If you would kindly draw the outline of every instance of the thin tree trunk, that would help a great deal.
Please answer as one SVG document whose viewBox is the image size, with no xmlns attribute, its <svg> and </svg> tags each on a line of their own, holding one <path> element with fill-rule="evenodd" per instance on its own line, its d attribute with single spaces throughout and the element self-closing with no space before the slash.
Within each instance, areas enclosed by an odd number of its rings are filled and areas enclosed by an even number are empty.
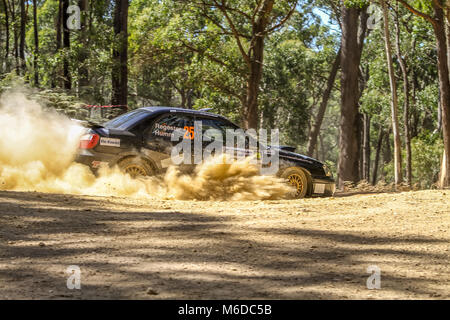
<svg viewBox="0 0 450 320">
<path fill-rule="evenodd" d="M 56 24 L 55 26 L 56 30 L 56 52 L 54 53 L 58 53 L 61 50 L 62 46 L 62 18 L 63 4 L 63 0 L 59 0 L 58 5 L 58 10 Z M 61 81 L 60 68 L 58 64 L 53 71 L 54 75 L 52 78 L 51 83 L 52 88 L 54 88 L 58 85 L 59 86 L 61 86 Z"/>
<path fill-rule="evenodd" d="M 364 113 L 364 123 L 363 156 L 363 179 L 365 179 L 368 183 L 370 180 L 370 157 L 371 153 L 370 142 L 370 123 L 371 119 L 368 113 Z"/>
<path fill-rule="evenodd" d="M 438 99 L 437 113 L 436 130 L 436 131 L 440 133 L 442 130 L 442 107 L 440 99 L 441 91 L 440 93 L 440 88 L 438 88 L 438 95 L 439 101 Z"/>
<path fill-rule="evenodd" d="M 65 0 L 59 0 L 58 7 L 57 19 L 56 24 L 56 46 L 57 52 L 62 46 L 62 21 L 63 1 Z"/>
<path fill-rule="evenodd" d="M 378 170 L 380 157 L 381 150 L 382 146 L 383 138 L 384 134 L 383 127 L 380 125 L 378 137 L 377 142 L 376 152 L 374 164 L 373 168 L 372 181 L 372 185 L 376 185 L 377 181 Z"/>
<path fill-rule="evenodd" d="M 401 150 L 401 145 L 398 122 L 398 107 L 397 90 L 394 71 L 392 60 L 392 56 L 391 49 L 390 40 L 389 23 L 387 6 L 385 1 L 382 1 L 384 21 L 384 28 L 385 48 L 388 67 L 390 83 L 391 93 L 391 110 L 392 124 L 394 139 L 394 181 L 396 185 L 400 184 L 402 181 L 402 173 Z"/>
<path fill-rule="evenodd" d="M 357 118 L 358 116 L 357 131 L 357 142 L 358 148 L 357 150 L 358 158 L 356 171 L 357 169 L 358 173 L 357 181 L 361 181 L 363 179 L 364 175 L 364 170 L 363 166 L 364 156 L 363 148 L 364 142 L 364 118 L 363 114 L 359 112 Z"/>
<path fill-rule="evenodd" d="M 19 54 L 20 74 L 23 75 L 25 74 L 25 70 L 26 66 L 25 61 L 25 47 L 26 19 L 25 4 L 25 0 L 20 0 L 20 37 L 19 50 Z"/>
<path fill-rule="evenodd" d="M 187 94 L 187 107 L 188 109 L 192 109 L 192 101 L 193 89 L 188 89 Z"/>
<path fill-rule="evenodd" d="M 72 83 L 69 65 L 70 40 L 70 31 L 67 26 L 67 22 L 69 17 L 67 10 L 69 6 L 69 0 L 63 0 L 63 10 L 62 14 L 63 20 L 62 19 L 63 31 L 63 45 L 64 49 L 63 70 L 63 74 L 64 78 L 63 80 L 65 89 L 70 90 L 72 87 Z"/>
<path fill-rule="evenodd" d="M 327 160 L 326 159 L 326 150 L 323 137 L 322 135 L 319 135 L 320 146 L 321 152 L 321 157 L 319 159 L 323 161 Z"/>
<path fill-rule="evenodd" d="M 9 66 L 8 62 L 9 52 L 10 30 L 9 17 L 9 7 L 6 1 L 7 0 L 3 0 L 3 2 L 5 13 L 5 22 L 6 36 L 5 53 L 6 67 L 7 65 L 6 72 L 9 72 Z"/>
<path fill-rule="evenodd" d="M 411 122 L 412 120 L 412 125 L 410 126 L 411 132 L 411 139 L 417 136 L 418 134 L 418 124 L 417 126 L 418 121 L 418 117 L 416 108 L 417 94 L 417 75 L 414 69 L 412 71 L 412 92 L 411 107 L 412 117 Z"/>
<path fill-rule="evenodd" d="M 89 87 L 89 71 L 87 67 L 87 61 L 89 56 L 88 47 L 89 39 L 89 35 L 87 25 L 89 6 L 89 0 L 79 0 L 78 2 L 79 8 L 80 6 L 81 20 L 80 41 L 81 45 L 79 54 L 79 58 L 78 79 L 79 77 L 78 86 L 78 92 L 80 97 L 85 97 L 88 95 Z"/>
<path fill-rule="evenodd" d="M 19 51 L 19 42 L 17 28 L 16 19 L 16 15 L 15 0 L 10 3 L 11 16 L 13 24 L 13 31 L 14 49 L 15 69 L 17 75 L 20 75 Z"/>
<path fill-rule="evenodd" d="M 114 45 L 113 54 L 112 83 L 112 98 L 111 100 L 113 105 L 127 105 L 128 87 L 128 73 L 127 62 L 128 58 L 127 54 L 128 46 L 128 30 L 127 26 L 128 20 L 128 0 L 116 0 L 114 12 L 114 33 L 118 42 Z"/>
<path fill-rule="evenodd" d="M 327 81 L 327 85 L 322 97 L 322 100 L 317 113 L 315 121 L 310 131 L 308 142 L 308 146 L 307 155 L 311 157 L 317 144 L 317 139 L 325 113 L 331 93 L 340 64 L 341 54 L 341 50 L 340 48 L 334 61 Z"/>
<path fill-rule="evenodd" d="M 38 25 L 37 18 L 37 0 L 33 0 L 33 11 L 34 31 L 34 39 L 35 45 L 33 61 L 34 73 L 34 80 L 35 86 L 39 87 L 39 74 L 38 65 L 39 45 Z"/>
<path fill-rule="evenodd" d="M 404 107 L 403 109 L 404 127 L 404 134 L 406 154 L 406 181 L 409 186 L 411 186 L 412 178 L 411 149 L 409 113 L 410 106 L 409 103 L 410 89 L 409 85 L 408 72 L 406 67 L 406 63 L 401 51 L 400 44 L 400 27 L 398 13 L 398 9 L 397 7 L 396 22 L 396 31 L 395 35 L 396 40 L 395 42 L 396 46 L 397 56 L 402 74 L 403 80 Z"/>
<path fill-rule="evenodd" d="M 383 165 L 385 166 L 391 162 L 392 160 L 392 152 L 390 136 L 392 132 L 392 128 L 391 127 L 385 132 L 384 137 L 385 143 L 384 141 L 383 156 Z M 385 177 L 385 174 L 384 169 L 381 173 L 381 174 L 384 180 Z"/>
</svg>

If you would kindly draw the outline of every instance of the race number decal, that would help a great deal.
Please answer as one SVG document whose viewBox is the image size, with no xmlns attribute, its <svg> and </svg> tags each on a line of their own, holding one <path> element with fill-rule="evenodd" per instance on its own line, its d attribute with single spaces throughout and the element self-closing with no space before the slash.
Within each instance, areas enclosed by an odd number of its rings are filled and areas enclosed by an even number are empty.
<svg viewBox="0 0 450 320">
<path fill-rule="evenodd" d="M 185 132 L 184 139 L 188 139 L 193 140 L 194 138 L 195 133 L 194 130 L 194 126 L 185 126 L 184 128 Z"/>
</svg>

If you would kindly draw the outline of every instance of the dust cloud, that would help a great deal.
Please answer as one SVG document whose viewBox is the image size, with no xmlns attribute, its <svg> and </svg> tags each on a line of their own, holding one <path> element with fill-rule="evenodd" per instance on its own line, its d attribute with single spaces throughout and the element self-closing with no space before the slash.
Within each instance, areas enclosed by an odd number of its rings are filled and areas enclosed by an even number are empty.
<svg viewBox="0 0 450 320">
<path fill-rule="evenodd" d="M 260 200 L 284 198 L 293 191 L 284 181 L 276 177 L 259 175 L 259 169 L 247 159 L 231 162 L 222 156 L 212 158 L 197 167 L 194 173 L 190 175 L 183 174 L 175 167 L 170 167 L 164 176 L 132 179 L 128 174 L 124 174 L 117 168 L 102 167 L 95 176 L 87 166 L 73 162 L 84 128 L 65 116 L 51 110 L 46 110 L 37 102 L 29 99 L 21 92 L 14 90 L 0 96 L 0 190 L 45 192 L 50 193 L 77 194 L 111 196 L 127 196 L 154 199 L 201 200 Z"/>
</svg>

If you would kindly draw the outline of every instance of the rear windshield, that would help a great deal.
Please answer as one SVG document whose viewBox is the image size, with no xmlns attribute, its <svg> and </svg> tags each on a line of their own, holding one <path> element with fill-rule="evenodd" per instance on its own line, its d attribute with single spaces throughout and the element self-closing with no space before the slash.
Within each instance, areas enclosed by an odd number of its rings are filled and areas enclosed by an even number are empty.
<svg viewBox="0 0 450 320">
<path fill-rule="evenodd" d="M 140 109 L 136 109 L 121 115 L 103 124 L 104 127 L 110 129 L 126 130 L 130 128 L 135 124 L 150 115 L 151 112 L 146 110 Z"/>
</svg>

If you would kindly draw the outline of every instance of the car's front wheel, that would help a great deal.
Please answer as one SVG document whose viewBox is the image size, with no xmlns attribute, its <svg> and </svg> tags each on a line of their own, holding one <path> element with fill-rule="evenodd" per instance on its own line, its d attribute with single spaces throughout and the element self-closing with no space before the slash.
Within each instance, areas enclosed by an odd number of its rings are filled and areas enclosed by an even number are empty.
<svg viewBox="0 0 450 320">
<path fill-rule="evenodd" d="M 286 179 L 288 183 L 296 188 L 296 192 L 294 196 L 294 197 L 298 199 L 303 198 L 307 195 L 309 186 L 307 177 L 305 171 L 297 167 L 292 167 L 287 169 L 286 169 L 281 176 L 282 178 Z"/>
<path fill-rule="evenodd" d="M 123 172 L 128 174 L 133 178 L 141 177 L 150 176 L 154 175 L 154 171 L 152 167 L 148 162 L 141 158 L 137 157 L 130 157 L 122 160 L 118 163 L 119 167 Z"/>
</svg>

